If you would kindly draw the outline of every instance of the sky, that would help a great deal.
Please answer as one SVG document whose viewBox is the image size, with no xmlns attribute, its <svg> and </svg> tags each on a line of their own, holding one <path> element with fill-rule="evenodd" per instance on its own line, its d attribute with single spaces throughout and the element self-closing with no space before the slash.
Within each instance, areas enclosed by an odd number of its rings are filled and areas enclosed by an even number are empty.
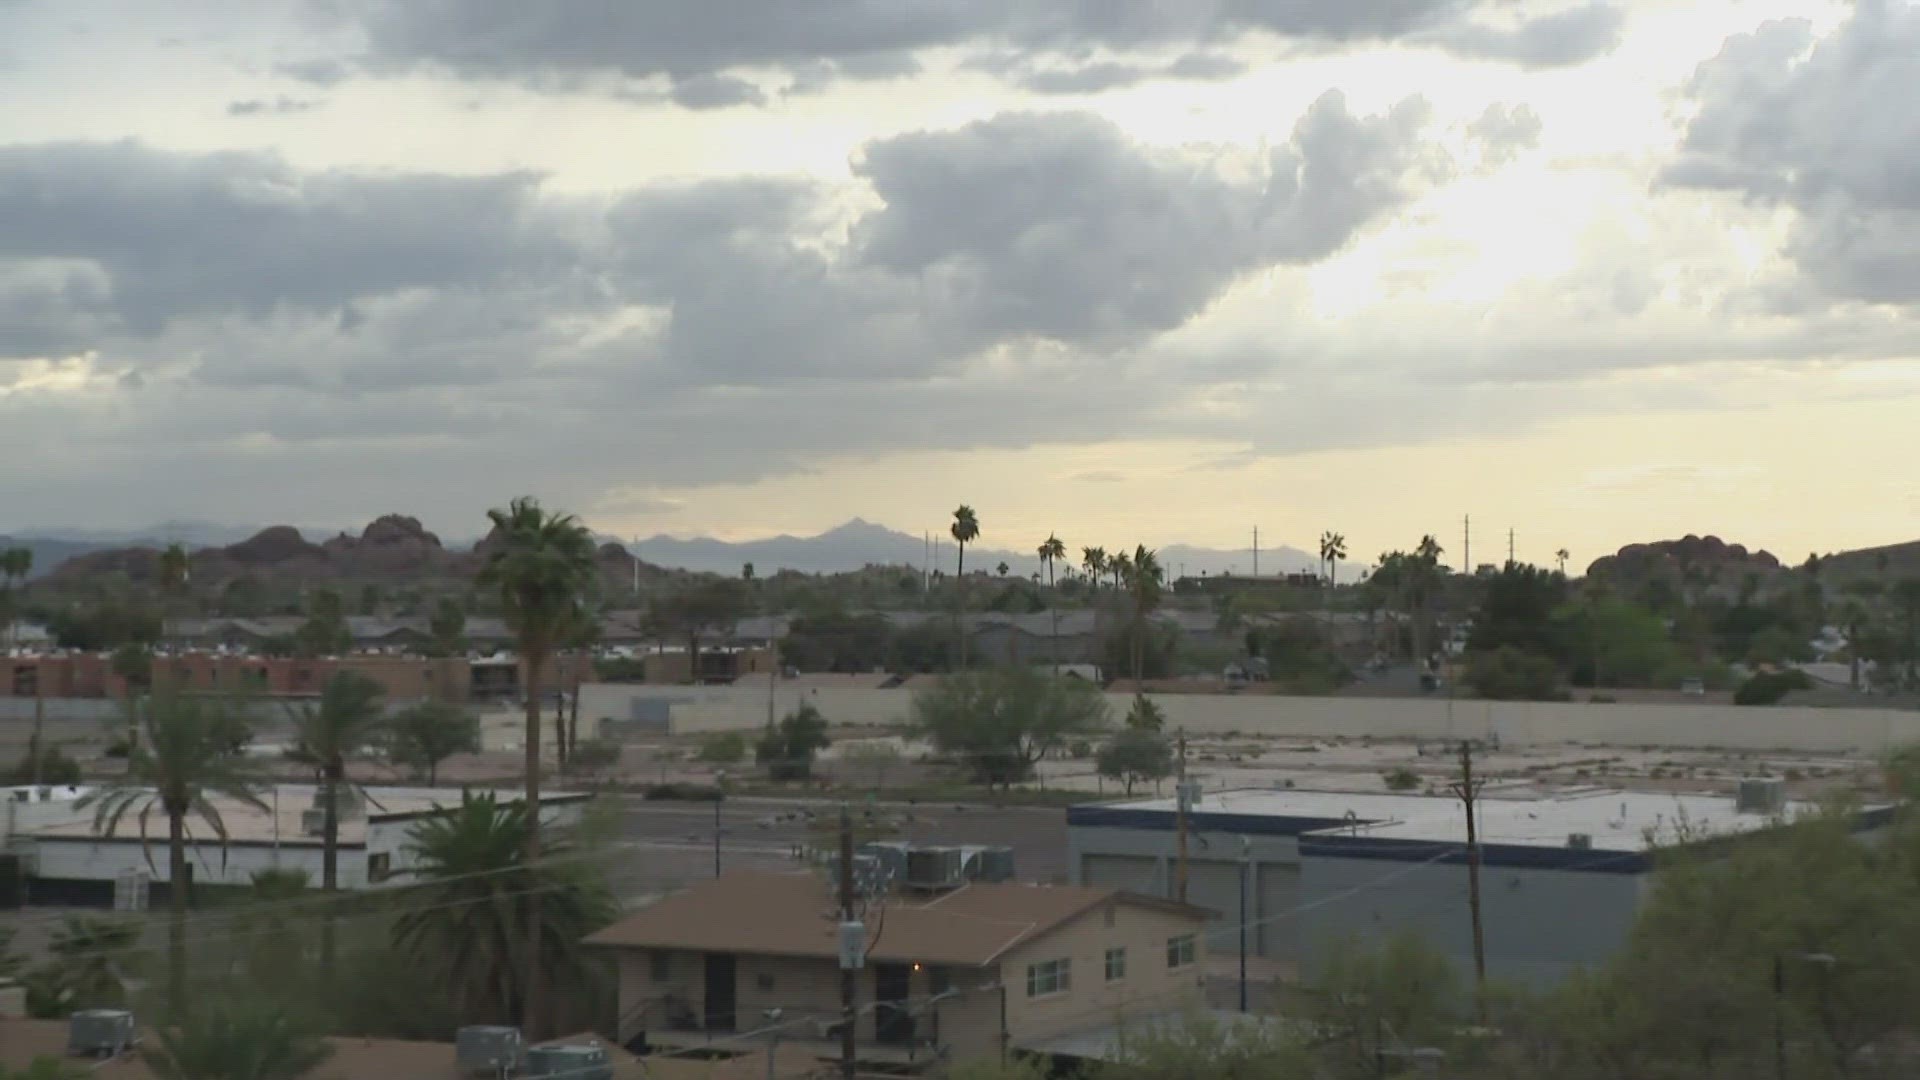
<svg viewBox="0 0 1920 1080">
<path fill-rule="evenodd" d="M 475 535 L 484 509 L 528 493 L 609 533 L 748 536 L 818 532 L 856 515 L 918 534 L 972 504 L 989 547 L 1030 548 L 1052 531 L 1080 545 L 1294 543 L 1337 530 L 1360 559 L 1435 534 L 1453 552 L 1470 514 L 1479 550 L 1545 563 L 1564 547 L 1578 566 L 1625 543 L 1707 532 L 1791 557 L 1920 537 L 1920 109 L 1920 8 L 1905 0 L 740 0 L 524 3 L 519 0 L 0 0 L 0 439 L 0 527 L 135 527 L 161 521 L 348 523 L 403 511 L 450 535 Z"/>
</svg>

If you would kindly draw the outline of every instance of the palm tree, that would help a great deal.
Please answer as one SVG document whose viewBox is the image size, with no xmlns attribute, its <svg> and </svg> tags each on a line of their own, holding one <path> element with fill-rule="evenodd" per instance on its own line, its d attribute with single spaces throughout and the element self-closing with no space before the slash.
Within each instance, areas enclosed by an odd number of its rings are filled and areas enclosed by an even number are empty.
<svg viewBox="0 0 1920 1080">
<path fill-rule="evenodd" d="M 1067 553 L 1064 543 L 1054 534 L 1050 533 L 1049 537 L 1038 546 L 1037 553 L 1046 571 L 1048 591 L 1048 605 L 1050 613 L 1050 633 L 1049 652 L 1052 657 L 1054 674 L 1059 672 L 1057 595 L 1054 589 L 1055 562 L 1065 559 Z"/>
<path fill-rule="evenodd" d="M 1564 577 L 1566 573 L 1566 567 L 1567 563 L 1570 558 L 1570 553 L 1567 548 L 1561 547 L 1555 552 L 1555 556 L 1558 567 L 1559 573 Z"/>
<path fill-rule="evenodd" d="M 1108 559 L 1108 569 L 1116 589 L 1122 588 L 1124 584 L 1130 581 L 1133 573 L 1132 558 L 1123 550 Z"/>
<path fill-rule="evenodd" d="M 1157 608 L 1162 598 L 1162 586 L 1163 572 L 1154 550 L 1138 545 L 1132 557 L 1119 556 L 1127 565 L 1127 586 L 1133 601 L 1132 661 L 1136 696 L 1142 693 L 1144 658 L 1144 644 L 1148 614 Z"/>
<path fill-rule="evenodd" d="M 356 793 L 347 776 L 347 759 L 381 741 L 387 720 L 380 700 L 384 692 L 379 682 L 353 671 L 338 671 L 323 685 L 318 705 L 305 705 L 293 714 L 296 744 L 290 758 L 315 768 L 320 784 L 319 795 L 323 801 L 322 850 L 322 889 L 330 893 L 338 890 L 338 815 L 342 797 Z M 323 975 L 331 977 L 334 966 L 334 912 L 330 906 L 322 913 L 321 958 Z"/>
<path fill-rule="evenodd" d="M 1108 557 L 1104 547 L 1083 547 L 1082 566 L 1086 572 L 1092 589 L 1097 590 L 1101 579 L 1105 575 L 1108 565 Z"/>
<path fill-rule="evenodd" d="M 16 635 L 13 599 L 16 585 L 30 574 L 33 561 L 32 549 L 16 546 L 0 551 L 0 594 L 4 594 L 5 624 L 7 643 L 10 648 L 15 643 Z"/>
<path fill-rule="evenodd" d="M 452 989 L 468 1022 L 506 1022 L 529 1015 L 528 998 L 535 984 L 531 973 L 540 972 L 540 982 L 585 971 L 580 939 L 611 919 L 612 903 L 562 841 L 551 846 L 546 862 L 530 863 L 523 858 L 527 834 L 534 831 L 525 803 L 498 804 L 492 795 L 467 792 L 458 807 L 426 819 L 412 829 L 408 844 L 420 882 L 408 895 L 415 902 L 400 914 L 392 926 L 396 950 L 414 962 L 432 967 Z M 539 951 L 523 962 L 518 930 L 536 917 L 544 922 Z"/>
<path fill-rule="evenodd" d="M 1344 535 L 1328 531 L 1322 534 L 1319 551 L 1321 560 L 1327 569 L 1327 580 L 1330 586 L 1337 586 L 1337 564 L 1346 559 L 1348 554 Z"/>
<path fill-rule="evenodd" d="M 144 849 L 150 815 L 158 807 L 168 824 L 170 924 L 168 934 L 170 1005 L 181 1015 L 187 1010 L 185 936 L 190 872 L 187 856 L 190 816 L 206 824 L 225 849 L 228 834 L 216 797 L 237 802 L 262 813 L 269 812 L 236 748 L 233 733 L 236 723 L 245 723 L 233 699 L 185 697 L 170 693 L 145 697 L 138 705 L 144 738 L 130 749 L 127 774 L 80 799 L 78 807 L 94 809 L 94 831 L 112 837 L 129 813 L 137 819 Z"/>
<path fill-rule="evenodd" d="M 564 636 L 584 617 L 583 607 L 597 580 L 595 549 L 590 533 L 572 515 L 548 514 L 533 497 L 515 498 L 507 508 L 488 511 L 494 529 L 487 561 L 481 573 L 481 584 L 498 592 L 505 623 L 516 634 L 525 688 L 525 797 L 534 819 L 524 831 L 526 864 L 536 867 L 540 858 L 540 686 L 546 663 Z M 538 1029 L 542 1003 L 539 966 L 528 961 L 523 1025 L 530 1033 Z M 526 903 L 526 957 L 540 956 L 542 921 L 537 893 Z"/>
<path fill-rule="evenodd" d="M 964 572 L 964 557 L 966 545 L 978 537 L 980 530 L 977 514 L 970 506 L 963 504 L 954 511 L 950 532 L 957 546 L 956 583 L 956 632 L 959 667 L 964 670 L 967 666 L 967 638 L 964 625 L 965 614 L 966 582 Z"/>
</svg>

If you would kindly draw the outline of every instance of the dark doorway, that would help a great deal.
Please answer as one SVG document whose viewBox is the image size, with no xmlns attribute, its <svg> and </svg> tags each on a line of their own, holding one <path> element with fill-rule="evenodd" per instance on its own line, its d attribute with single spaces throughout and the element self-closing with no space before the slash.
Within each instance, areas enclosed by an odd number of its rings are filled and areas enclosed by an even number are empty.
<svg viewBox="0 0 1920 1080">
<path fill-rule="evenodd" d="M 911 1009 L 911 988 L 912 966 L 907 964 L 875 964 L 875 1008 L 876 1042 L 885 1045 L 910 1045 L 914 1037 L 914 1021 Z"/>
<path fill-rule="evenodd" d="M 733 1032 L 736 1025 L 736 959 L 733 954 L 707 953 L 705 957 L 704 1029 L 709 1032 Z"/>
</svg>

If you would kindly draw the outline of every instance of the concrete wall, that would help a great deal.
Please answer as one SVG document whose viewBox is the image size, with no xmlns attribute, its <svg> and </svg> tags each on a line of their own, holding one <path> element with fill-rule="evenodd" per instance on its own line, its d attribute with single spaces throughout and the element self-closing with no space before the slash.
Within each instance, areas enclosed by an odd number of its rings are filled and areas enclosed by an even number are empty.
<svg viewBox="0 0 1920 1080">
<path fill-rule="evenodd" d="M 1548 869 L 1486 867 L 1481 872 L 1482 918 L 1489 975 L 1491 979 L 1539 985 L 1556 981 L 1578 968 L 1599 966 L 1625 943 L 1649 879 L 1646 875 Z M 1310 907 L 1300 913 L 1308 969 L 1345 943 L 1378 944 L 1397 932 L 1411 932 L 1450 957 L 1463 980 L 1472 978 L 1472 943 L 1467 871 L 1464 865 L 1313 856 L 1304 860 L 1301 889 Z"/>
<path fill-rule="evenodd" d="M 1876 754 L 1920 739 L 1920 710 L 1783 707 L 1744 708 L 1730 705 L 1607 704 L 1394 698 L 1150 694 L 1167 714 L 1169 726 L 1197 734 L 1241 734 L 1310 737 L 1361 736 L 1419 739 L 1496 737 L 1509 745 L 1580 743 L 1629 746 L 1692 747 Z M 767 722 L 767 686 L 687 687 L 588 683 L 582 697 L 582 722 L 630 716 L 629 700 L 648 697 L 668 700 L 674 733 L 754 729 Z M 805 697 L 835 725 L 887 726 L 904 723 L 911 715 L 913 692 L 901 689 L 781 688 L 774 692 L 775 715 L 785 715 Z M 1115 717 L 1123 716 L 1132 700 L 1129 693 L 1107 694 Z"/>
</svg>

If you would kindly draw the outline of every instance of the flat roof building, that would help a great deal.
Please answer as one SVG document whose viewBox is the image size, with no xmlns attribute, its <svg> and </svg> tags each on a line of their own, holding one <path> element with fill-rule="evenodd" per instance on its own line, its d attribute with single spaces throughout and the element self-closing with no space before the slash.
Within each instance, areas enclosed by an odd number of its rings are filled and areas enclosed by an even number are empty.
<svg viewBox="0 0 1920 1080">
<path fill-rule="evenodd" d="M 1187 900 L 1216 912 L 1211 944 L 1216 953 L 1237 949 L 1239 921 L 1246 920 L 1250 953 L 1295 965 L 1307 964 L 1344 941 L 1375 939 L 1412 929 L 1461 964 L 1472 963 L 1465 816 L 1460 800 L 1449 796 L 1245 789 L 1207 793 L 1194 802 L 1188 815 Z M 1482 867 L 1482 920 L 1490 975 L 1547 982 L 1605 959 L 1623 942 L 1646 893 L 1659 852 L 1706 840 L 1760 831 L 1812 810 L 1811 804 L 1787 802 L 1777 781 L 1746 781 L 1746 803 L 1733 796 L 1659 794 L 1589 788 L 1546 793 L 1532 788 L 1482 792 L 1476 816 Z M 1176 872 L 1176 805 L 1169 798 L 1074 806 L 1067 811 L 1072 880 L 1170 896 Z M 1885 822 L 1890 807 L 1862 810 L 1860 828 Z"/>
</svg>

